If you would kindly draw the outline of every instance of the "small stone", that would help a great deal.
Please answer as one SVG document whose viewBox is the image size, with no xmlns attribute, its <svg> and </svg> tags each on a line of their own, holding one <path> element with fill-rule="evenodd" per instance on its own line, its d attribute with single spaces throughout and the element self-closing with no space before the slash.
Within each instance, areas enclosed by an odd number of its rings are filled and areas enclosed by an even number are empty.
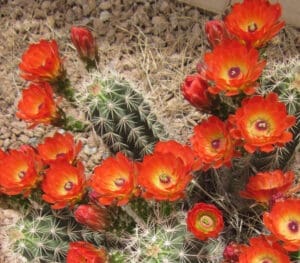
<svg viewBox="0 0 300 263">
<path fill-rule="evenodd" d="M 100 14 L 100 21 L 105 22 L 110 20 L 111 14 L 107 11 L 102 11 Z"/>
<path fill-rule="evenodd" d="M 41 10 L 45 10 L 43 11 L 48 12 L 49 11 L 51 6 L 51 2 L 49 1 L 43 1 L 41 5 Z"/>
<path fill-rule="evenodd" d="M 159 9 L 162 13 L 167 14 L 170 10 L 170 6 L 168 2 L 167 1 L 163 1 L 160 6 Z"/>
<path fill-rule="evenodd" d="M 107 10 L 111 8 L 112 6 L 111 2 L 110 1 L 107 1 L 103 2 L 99 4 L 99 8 L 102 10 Z"/>
<path fill-rule="evenodd" d="M 10 140 L 7 138 L 6 138 L 3 143 L 3 147 L 6 149 L 8 149 L 8 147 L 10 144 Z"/>
<path fill-rule="evenodd" d="M 92 10 L 90 8 L 88 4 L 84 4 L 82 7 L 83 12 L 83 16 L 88 16 L 90 14 Z"/>
<path fill-rule="evenodd" d="M 154 33 L 158 33 L 162 32 L 166 30 L 168 26 L 168 22 L 164 17 L 160 16 L 156 16 L 152 18 L 152 21 L 151 21 L 154 26 Z"/>
<path fill-rule="evenodd" d="M 23 134 L 21 135 L 20 135 L 19 139 L 22 143 L 27 144 L 29 140 L 29 137 Z"/>
<path fill-rule="evenodd" d="M 46 18 L 45 12 L 41 9 L 36 9 L 34 13 L 34 18 L 38 19 L 42 19 Z"/>
<path fill-rule="evenodd" d="M 70 23 L 75 20 L 74 17 L 75 19 L 74 12 L 72 9 L 68 9 L 68 10 L 65 17 L 66 17 L 66 21 L 69 23 Z"/>
</svg>

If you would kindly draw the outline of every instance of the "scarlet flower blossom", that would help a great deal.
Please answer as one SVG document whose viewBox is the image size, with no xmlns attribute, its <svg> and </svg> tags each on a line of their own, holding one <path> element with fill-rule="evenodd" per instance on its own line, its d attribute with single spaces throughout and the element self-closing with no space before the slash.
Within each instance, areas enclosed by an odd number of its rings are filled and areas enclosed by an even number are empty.
<svg viewBox="0 0 300 263">
<path fill-rule="evenodd" d="M 259 54 L 257 50 L 253 48 L 247 48 L 236 40 L 226 40 L 214 48 L 212 52 L 206 53 L 204 57 L 204 65 L 200 69 L 202 78 L 212 81 L 214 84 L 207 89 L 213 94 L 217 94 L 223 91 L 228 96 L 236 95 L 242 92 L 248 95 L 255 93 L 256 88 L 258 85 L 256 81 L 260 76 L 266 64 L 264 60 L 259 61 Z"/>
<path fill-rule="evenodd" d="M 197 238 L 204 241 L 209 238 L 213 238 L 218 236 L 223 229 L 224 225 L 222 212 L 218 208 L 211 204 L 203 203 L 196 203 L 191 210 L 188 211 L 187 218 L 187 226 L 188 230 L 194 234 Z"/>
<path fill-rule="evenodd" d="M 107 216 L 107 212 L 105 208 L 91 204 L 82 204 L 77 207 L 74 213 L 74 217 L 76 221 L 93 229 L 97 231 L 104 230 L 108 225 L 109 224 Z"/>
<path fill-rule="evenodd" d="M 185 99 L 192 105 L 198 109 L 202 110 L 206 110 L 210 108 L 211 106 L 211 100 L 209 97 L 208 87 L 208 83 L 205 80 L 201 79 L 200 75 L 198 74 L 196 75 L 190 75 L 186 77 L 184 82 L 181 87 L 181 90 Z"/>
<path fill-rule="evenodd" d="M 0 159 L 0 192 L 1 192 L 7 195 L 14 195 L 23 194 L 25 197 L 29 195 L 32 189 L 36 188 L 41 179 L 39 174 L 41 166 L 38 158 L 33 148 L 29 146 L 25 145 L 17 150 L 10 150 L 9 152 L 5 152 Z"/>
<path fill-rule="evenodd" d="M 267 204 L 275 198 L 282 195 L 289 190 L 292 185 L 294 181 L 295 177 L 294 173 L 291 171 L 285 173 L 279 169 L 274 171 L 257 173 L 255 176 L 250 177 L 249 182 L 247 183 L 245 191 L 240 191 L 240 195 L 245 198 L 253 199 L 258 202 L 267 203 Z"/>
<path fill-rule="evenodd" d="M 51 163 L 50 167 L 45 172 L 44 178 L 42 184 L 42 189 L 44 193 L 42 197 L 44 201 L 45 201 L 51 204 L 53 209 L 61 209 L 68 206 L 73 206 L 76 202 L 80 201 L 84 193 L 85 181 L 84 168 L 81 162 L 78 162 L 76 168 L 64 160 L 58 160 L 58 161 Z"/>
<path fill-rule="evenodd" d="M 257 236 L 259 237 L 254 237 L 249 240 L 250 246 L 244 247 L 242 252 L 239 257 L 239 263 L 265 263 L 270 263 L 274 262 L 279 263 L 287 263 L 291 262 L 286 252 L 273 238 L 266 236 Z"/>
<path fill-rule="evenodd" d="M 291 251 L 298 251 L 300 247 L 300 199 L 287 199 L 285 200 L 277 201 L 272 207 L 270 212 L 264 213 L 263 217 L 263 221 L 267 229 L 269 229 L 274 236 L 279 240 L 283 242 L 283 246 L 286 250 Z"/>
<path fill-rule="evenodd" d="M 87 28 L 81 27 L 77 27 L 73 26 L 71 29 L 71 38 L 72 42 L 77 50 L 81 59 L 85 61 L 91 60 L 92 61 L 98 60 L 98 56 L 97 45 L 95 39 L 92 34 Z"/>
<path fill-rule="evenodd" d="M 174 201 L 184 197 L 185 193 L 185 189 L 190 181 L 193 179 L 190 173 L 190 168 L 186 166 L 182 159 L 177 157 L 170 153 L 164 153 L 156 152 L 151 155 L 145 156 L 143 160 L 139 165 L 138 178 L 138 182 L 140 186 L 144 189 L 142 196 L 147 199 L 164 200 Z"/>
<path fill-rule="evenodd" d="M 286 130 L 294 125 L 296 120 L 295 116 L 287 115 L 287 111 L 284 103 L 278 101 L 278 95 L 275 93 L 270 93 L 265 98 L 261 96 L 255 96 L 251 98 L 244 99 L 240 108 L 236 110 L 235 115 L 230 116 L 229 120 L 233 124 L 233 128 L 231 130 L 231 135 L 237 139 L 241 139 L 244 143 L 244 147 L 249 153 L 253 153 L 257 149 L 264 152 L 269 152 L 273 151 L 275 146 L 282 146 L 286 143 L 292 140 L 292 133 Z"/>
<path fill-rule="evenodd" d="M 58 46 L 55 40 L 48 41 L 46 40 L 39 40 L 41 41 L 35 44 L 31 44 L 22 56 L 22 60 L 18 67 L 21 71 L 21 77 L 28 81 L 39 82 L 54 82 L 58 80 L 64 73 L 62 62 L 60 58 L 58 50 Z"/>
<path fill-rule="evenodd" d="M 232 39 L 234 38 L 228 31 L 226 27 L 224 22 L 221 20 L 210 20 L 212 21 L 207 21 L 205 24 L 205 29 L 206 35 L 212 47 L 214 47 L 220 44 L 226 40 Z"/>
<path fill-rule="evenodd" d="M 284 27 L 285 23 L 279 21 L 281 14 L 281 5 L 278 3 L 272 5 L 266 0 L 244 0 L 243 3 L 237 3 L 233 5 L 232 10 L 225 19 L 225 23 L 228 31 L 239 38 L 241 42 L 245 43 L 246 45 L 258 48 L 264 45 L 270 40 Z"/>
<path fill-rule="evenodd" d="M 79 242 L 74 242 L 70 243 L 68 252 L 67 253 L 66 263 L 82 263 L 84 262 L 89 263 L 108 263 L 108 258 L 106 250 L 103 248 L 97 248 L 95 247 L 91 244 L 87 242 L 81 241 L 77 241 Z"/>
<path fill-rule="evenodd" d="M 160 141 L 155 145 L 154 149 L 154 153 L 161 153 L 165 154 L 166 153 L 170 153 L 177 157 L 181 159 L 186 167 L 191 171 L 200 169 L 201 165 L 201 161 L 192 149 L 187 145 L 183 145 L 173 140 L 168 140 L 170 141 Z"/>
<path fill-rule="evenodd" d="M 98 193 L 98 200 L 100 204 L 105 205 L 110 205 L 115 204 L 121 206 L 127 204 L 130 198 L 138 194 L 136 172 L 135 164 L 130 160 L 122 153 L 117 153 L 116 157 L 110 157 L 103 161 L 101 165 L 95 167 L 94 172 L 90 180 L 89 185 L 91 186 L 95 197 Z"/>
<path fill-rule="evenodd" d="M 39 124 L 49 124 L 59 118 L 58 110 L 53 96 L 53 92 L 52 88 L 49 84 L 44 82 L 44 83 L 35 84 L 31 84 L 28 88 L 22 91 L 22 97 L 18 104 L 18 111 L 16 114 L 17 117 L 30 123 L 31 123 L 31 128 Z"/>
<path fill-rule="evenodd" d="M 40 156 L 45 163 L 49 164 L 54 161 L 59 160 L 65 160 L 71 164 L 76 160 L 76 158 L 82 147 L 82 143 L 81 142 L 75 143 L 73 135 L 69 133 L 61 134 L 57 132 L 56 132 L 53 137 L 47 137 L 44 141 L 44 143 L 38 145 L 37 149 Z"/>
<path fill-rule="evenodd" d="M 215 116 L 211 116 L 206 120 L 194 127 L 194 134 L 190 139 L 193 149 L 203 163 L 204 167 L 204 171 L 211 167 L 218 168 L 224 165 L 231 166 L 231 160 L 234 155 L 234 143 L 230 136 L 229 131 L 226 124 L 219 119 L 219 118 Z"/>
</svg>

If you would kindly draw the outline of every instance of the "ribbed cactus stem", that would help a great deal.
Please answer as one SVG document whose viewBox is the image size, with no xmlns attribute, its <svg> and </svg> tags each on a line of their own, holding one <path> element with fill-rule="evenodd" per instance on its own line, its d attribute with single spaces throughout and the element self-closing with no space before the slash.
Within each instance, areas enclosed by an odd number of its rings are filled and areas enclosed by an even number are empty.
<svg viewBox="0 0 300 263">
<path fill-rule="evenodd" d="M 88 88 L 88 94 L 83 99 L 79 100 L 79 105 L 87 107 L 87 115 L 97 133 L 113 153 L 122 152 L 132 158 L 139 159 L 145 155 L 151 153 L 155 144 L 161 139 L 166 137 L 166 134 L 161 123 L 158 122 L 156 115 L 152 112 L 148 103 L 144 99 L 142 95 L 134 90 L 127 81 L 120 81 L 114 78 L 106 79 L 102 79 L 96 76 L 92 84 Z"/>
</svg>

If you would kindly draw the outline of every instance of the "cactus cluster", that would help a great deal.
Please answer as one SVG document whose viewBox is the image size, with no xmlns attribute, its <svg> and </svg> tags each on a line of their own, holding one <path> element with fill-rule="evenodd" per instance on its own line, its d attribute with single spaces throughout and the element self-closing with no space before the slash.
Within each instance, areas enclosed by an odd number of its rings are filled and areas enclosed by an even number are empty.
<svg viewBox="0 0 300 263">
<path fill-rule="evenodd" d="M 21 212 L 21 217 L 17 224 L 8 229 L 8 234 L 13 243 L 13 247 L 14 251 L 23 256 L 30 262 L 63 262 L 69 247 L 69 243 L 82 240 L 93 243 L 99 247 L 103 241 L 103 235 L 98 232 L 92 231 L 76 222 L 71 212 L 67 209 L 57 210 L 52 210 L 49 205 L 35 200 L 30 200 L 30 203 L 24 202 L 18 210 Z"/>
<path fill-rule="evenodd" d="M 79 107 L 86 110 L 88 118 L 97 134 L 101 137 L 112 153 L 123 152 L 128 156 L 135 159 L 141 158 L 145 155 L 151 153 L 155 143 L 167 136 L 162 125 L 157 119 L 156 115 L 152 112 L 148 103 L 144 100 L 143 96 L 133 89 L 129 83 L 123 80 L 116 78 L 103 78 L 98 74 L 94 74 L 92 82 L 83 93 L 80 92 L 77 99 Z"/>
</svg>

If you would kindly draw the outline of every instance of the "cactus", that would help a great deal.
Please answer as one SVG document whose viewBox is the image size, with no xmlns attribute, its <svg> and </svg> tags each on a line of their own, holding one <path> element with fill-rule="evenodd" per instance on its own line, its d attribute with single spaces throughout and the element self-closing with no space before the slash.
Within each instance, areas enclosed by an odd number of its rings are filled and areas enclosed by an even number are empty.
<svg viewBox="0 0 300 263">
<path fill-rule="evenodd" d="M 164 138 L 166 134 L 161 123 L 158 122 L 156 115 L 152 112 L 148 103 L 144 100 L 143 96 L 134 90 L 128 82 L 114 78 L 103 79 L 96 73 L 93 78 L 92 84 L 88 85 L 87 91 L 79 92 L 77 97 L 78 105 L 87 112 L 87 116 L 97 134 L 101 137 L 105 144 L 108 146 L 112 153 L 116 153 L 120 151 L 133 158 L 138 159 L 147 154 L 151 153 L 154 145 L 159 139 Z"/>
<path fill-rule="evenodd" d="M 99 246 L 103 240 L 103 235 L 98 232 L 92 231 L 77 223 L 74 219 L 70 211 L 66 209 L 60 210 L 51 210 L 50 206 L 44 203 L 31 200 L 31 203 L 24 201 L 19 210 L 21 211 L 21 215 L 20 219 L 15 226 L 10 227 L 7 232 L 10 238 L 13 250 L 17 253 L 23 255 L 30 262 L 64 262 L 64 261 L 70 242 L 84 240 Z"/>
</svg>

